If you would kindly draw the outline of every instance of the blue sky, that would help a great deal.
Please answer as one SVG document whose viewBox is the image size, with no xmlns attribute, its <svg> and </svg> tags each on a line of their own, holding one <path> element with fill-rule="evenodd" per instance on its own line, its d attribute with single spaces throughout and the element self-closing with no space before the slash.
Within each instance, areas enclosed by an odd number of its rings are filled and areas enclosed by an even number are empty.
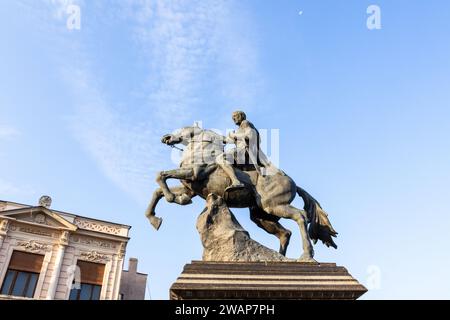
<svg viewBox="0 0 450 320">
<path fill-rule="evenodd" d="M 238 108 L 246 111 L 250 120 L 259 128 L 280 129 L 280 166 L 321 203 L 338 233 L 338 251 L 315 245 L 317 260 L 343 265 L 364 284 L 369 285 L 378 273 L 380 284 L 364 296 L 369 299 L 413 299 L 450 298 L 450 255 L 448 250 L 450 181 L 450 26 L 448 1 L 355 1 L 156 1 L 18 0 L 0 2 L 0 199 L 35 205 L 42 194 L 51 195 L 54 209 L 132 225 L 127 255 L 139 258 L 141 271 L 149 274 L 148 297 L 167 300 L 169 288 L 181 271 L 184 264 L 201 258 L 201 245 L 195 226 L 196 217 L 203 208 L 203 201 L 195 198 L 193 206 L 180 207 L 161 202 L 156 212 L 165 219 L 160 231 L 154 231 L 142 215 L 156 185 L 154 178 L 156 171 L 175 168 L 170 161 L 170 149 L 158 143 L 161 135 L 200 119 L 205 127 L 224 129 L 233 127 L 230 112 Z M 255 239 L 272 248 L 278 248 L 278 241 L 251 223 L 246 210 L 233 210 L 239 220 Z M 382 30 L 368 30 L 366 9 L 371 3 L 381 7 Z M 81 30 L 68 30 L 66 9 L 71 3 L 81 7 Z M 291 221 L 283 221 L 294 233 L 287 256 L 298 257 L 301 249 L 298 229 Z M 301 200 L 293 202 L 301 208 Z"/>
</svg>

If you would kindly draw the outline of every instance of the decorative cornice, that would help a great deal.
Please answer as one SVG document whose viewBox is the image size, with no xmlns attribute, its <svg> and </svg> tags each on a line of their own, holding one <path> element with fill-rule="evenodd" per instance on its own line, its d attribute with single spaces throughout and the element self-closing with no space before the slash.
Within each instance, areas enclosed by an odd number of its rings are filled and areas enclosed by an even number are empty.
<svg viewBox="0 0 450 320">
<path fill-rule="evenodd" d="M 65 229 L 71 231 L 76 231 L 77 227 L 72 223 L 68 221 L 61 215 L 51 210 L 44 207 L 28 207 L 24 208 L 20 208 L 6 211 L 4 214 L 3 211 L 1 217 L 7 217 L 16 220 L 20 223 L 34 225 L 42 225 L 42 227 L 54 229 Z"/>
<path fill-rule="evenodd" d="M 87 252 L 81 252 L 80 256 L 83 260 L 87 260 L 93 262 L 105 262 L 110 260 L 109 256 L 105 254 L 98 253 L 97 251 L 91 251 Z"/>
<path fill-rule="evenodd" d="M 122 242 L 120 245 L 118 257 L 120 258 L 118 259 L 123 259 L 125 255 L 126 247 L 126 242 Z"/>
<path fill-rule="evenodd" d="M 41 236 L 54 237 L 54 234 L 51 229 L 46 228 L 45 226 L 39 227 L 35 226 L 31 226 L 21 221 L 20 220 L 18 225 L 18 223 L 11 223 L 9 226 L 9 230 L 13 231 L 17 231 L 25 233 L 40 235 Z"/>
<path fill-rule="evenodd" d="M 99 240 L 91 237 L 83 236 L 77 234 L 74 234 L 70 235 L 70 241 L 74 243 L 79 244 L 86 245 L 91 247 L 93 246 L 104 249 L 115 249 L 117 246 L 117 242 Z"/>
<path fill-rule="evenodd" d="M 107 224 L 99 223 L 91 221 L 79 219 L 79 218 L 74 219 L 74 223 L 78 228 L 99 232 L 116 235 L 120 235 L 121 231 L 121 228 L 119 227 Z"/>
<path fill-rule="evenodd" d="M 33 240 L 30 240 L 26 241 L 22 241 L 18 242 L 18 245 L 22 247 L 27 251 L 35 252 L 46 251 L 50 251 L 48 250 L 52 247 L 50 245 L 42 243 Z"/>
<path fill-rule="evenodd" d="M 6 235 L 6 234 L 8 230 L 9 224 L 9 220 L 4 219 L 6 220 L 1 220 L 0 223 L 0 234 L 5 235 Z"/>
<path fill-rule="evenodd" d="M 61 235 L 59 239 L 59 244 L 64 245 L 68 245 L 69 239 L 69 232 L 67 231 L 63 231 L 61 234 Z"/>
</svg>

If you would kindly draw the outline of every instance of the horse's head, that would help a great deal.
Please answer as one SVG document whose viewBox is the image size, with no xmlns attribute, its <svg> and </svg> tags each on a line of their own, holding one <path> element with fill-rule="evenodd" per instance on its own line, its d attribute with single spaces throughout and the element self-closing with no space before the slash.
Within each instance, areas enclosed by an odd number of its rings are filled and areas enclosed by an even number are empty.
<svg viewBox="0 0 450 320">
<path fill-rule="evenodd" d="M 173 145 L 181 143 L 185 144 L 189 143 L 190 139 L 195 135 L 196 131 L 195 129 L 200 130 L 202 130 L 200 128 L 190 127 L 186 127 L 175 130 L 173 133 L 164 135 L 161 139 L 161 142 L 168 145 Z"/>
<path fill-rule="evenodd" d="M 180 138 L 175 136 L 172 134 L 166 134 L 161 138 L 161 142 L 168 145 L 172 145 L 176 144 L 181 143 L 181 139 Z"/>
<path fill-rule="evenodd" d="M 175 130 L 173 133 L 164 135 L 161 139 L 161 142 L 168 145 L 182 144 L 186 145 L 193 141 L 200 141 L 196 138 L 202 137 L 201 141 L 206 142 L 207 140 L 216 141 L 221 141 L 222 137 L 218 134 L 210 130 L 205 130 L 197 126 L 188 126 Z"/>
<path fill-rule="evenodd" d="M 166 135 L 162 137 L 161 142 L 183 151 L 180 161 L 181 164 L 210 164 L 215 163 L 218 156 L 223 153 L 224 148 L 223 137 L 219 134 L 211 130 L 204 130 L 198 127 L 185 127 L 175 131 L 171 134 Z M 187 148 L 181 149 L 173 146 L 176 144 L 183 144 Z"/>
</svg>

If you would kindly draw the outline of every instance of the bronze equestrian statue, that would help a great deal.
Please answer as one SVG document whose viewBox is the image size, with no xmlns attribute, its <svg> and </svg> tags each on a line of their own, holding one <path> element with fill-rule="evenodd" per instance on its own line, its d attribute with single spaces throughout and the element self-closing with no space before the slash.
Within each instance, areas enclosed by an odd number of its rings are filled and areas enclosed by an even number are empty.
<svg viewBox="0 0 450 320">
<path fill-rule="evenodd" d="M 249 208 L 251 220 L 267 232 L 278 237 L 280 241 L 280 254 L 285 255 L 290 240 L 291 232 L 283 227 L 279 222 L 280 218 L 287 218 L 296 221 L 299 227 L 302 239 L 303 251 L 299 261 L 304 262 L 316 262 L 313 258 L 314 252 L 311 240 L 315 243 L 320 240 L 327 246 L 337 247 L 332 238 L 337 236 L 337 232 L 333 229 L 326 213 L 315 199 L 293 181 L 287 174 L 275 167 L 259 149 L 259 134 L 255 127 L 246 119 L 245 113 L 238 111 L 233 113 L 233 121 L 240 127 L 226 138 L 210 130 L 205 130 L 195 126 L 178 129 L 176 133 L 164 135 L 161 140 L 164 144 L 171 146 L 182 143 L 185 147 L 179 169 L 159 172 L 156 180 L 160 187 L 155 191 L 145 214 L 154 228 L 158 230 L 162 222 L 161 218 L 156 217 L 155 209 L 159 200 L 163 197 L 169 202 L 185 205 L 192 203 L 191 199 L 196 196 L 206 199 L 209 194 L 216 194 L 224 198 L 228 207 L 233 208 Z M 291 205 L 297 193 L 304 200 L 304 211 Z M 169 188 L 166 179 L 177 179 L 181 182 L 180 186 Z M 230 152 L 224 152 L 225 143 L 235 143 L 237 148 Z"/>
</svg>

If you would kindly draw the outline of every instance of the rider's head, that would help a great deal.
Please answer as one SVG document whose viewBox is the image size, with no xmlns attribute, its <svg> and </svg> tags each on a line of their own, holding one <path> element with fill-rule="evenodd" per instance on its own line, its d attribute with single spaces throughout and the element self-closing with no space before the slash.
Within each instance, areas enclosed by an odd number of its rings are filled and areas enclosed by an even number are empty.
<svg viewBox="0 0 450 320">
<path fill-rule="evenodd" d="M 242 121 L 246 120 L 246 114 L 242 111 L 236 111 L 232 113 L 232 118 L 236 125 L 240 125 Z"/>
</svg>

